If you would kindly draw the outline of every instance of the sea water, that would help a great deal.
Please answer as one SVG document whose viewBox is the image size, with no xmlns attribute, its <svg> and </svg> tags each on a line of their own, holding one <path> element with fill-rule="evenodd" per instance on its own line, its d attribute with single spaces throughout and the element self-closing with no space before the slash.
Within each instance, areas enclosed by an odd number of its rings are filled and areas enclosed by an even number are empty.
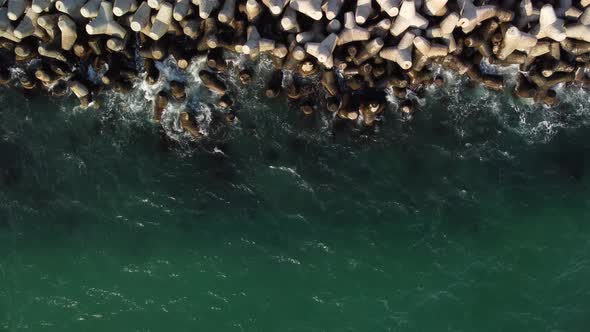
<svg viewBox="0 0 590 332">
<path fill-rule="evenodd" d="M 412 97 L 418 106 L 413 119 L 400 118 L 394 99 L 375 129 L 333 127 L 330 114 L 319 112 L 308 118 L 287 106 L 285 99 L 267 100 L 261 93 L 269 64 L 258 64 L 252 88 L 240 89 L 230 81 L 238 121 L 232 126 L 222 125 L 212 95 L 201 86 L 194 67 L 185 75 L 162 63 L 163 79 L 154 87 L 137 81 L 131 94 L 105 93 L 88 109 L 78 108 L 73 97 L 60 99 L 8 89 L 0 90 L 0 331 L 536 331 L 590 331 L 590 94 L 570 87 L 559 90 L 560 104 L 553 108 L 532 105 L 502 93 L 467 87 L 463 80 L 445 72 L 446 86 Z M 151 120 L 151 99 L 172 78 L 187 82 L 189 98 L 184 103 L 169 103 L 160 130 Z M 197 143 L 181 130 L 176 117 L 184 109 L 195 113 L 205 138 Z"/>
</svg>

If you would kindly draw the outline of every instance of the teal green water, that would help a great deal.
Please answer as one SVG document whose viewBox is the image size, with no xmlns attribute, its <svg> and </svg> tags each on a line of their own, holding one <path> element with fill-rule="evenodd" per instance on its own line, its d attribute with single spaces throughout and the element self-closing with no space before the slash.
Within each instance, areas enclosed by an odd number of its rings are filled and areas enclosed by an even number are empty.
<svg viewBox="0 0 590 332">
<path fill-rule="evenodd" d="M 109 96 L 101 108 L 83 110 L 73 109 L 74 102 L 4 91 L 0 92 L 0 331 L 536 331 L 587 331 L 590 324 L 590 108 L 587 94 L 573 91 L 557 109 L 549 110 L 517 103 L 505 96 L 461 89 L 457 83 L 444 91 L 431 91 L 414 120 L 403 122 L 390 109 L 375 133 L 336 129 L 334 136 L 322 115 L 307 120 L 277 103 L 257 99 L 255 89 L 243 93 L 235 129 L 209 127 L 211 139 L 195 145 L 182 136 L 180 143 L 164 144 L 157 129 L 148 121 L 149 106 L 140 96 Z"/>
</svg>

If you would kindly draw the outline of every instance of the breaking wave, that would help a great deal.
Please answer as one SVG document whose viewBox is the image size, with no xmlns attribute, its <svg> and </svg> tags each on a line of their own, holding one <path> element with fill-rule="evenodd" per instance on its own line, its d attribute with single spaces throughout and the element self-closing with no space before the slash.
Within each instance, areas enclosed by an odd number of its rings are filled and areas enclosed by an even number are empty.
<svg viewBox="0 0 590 332">
<path fill-rule="evenodd" d="M 538 105 L 512 96 L 518 70 L 516 66 L 498 69 L 484 62 L 481 71 L 505 75 L 506 89 L 502 92 L 489 91 L 481 87 L 469 86 L 465 78 L 435 66 L 432 72 L 445 78 L 445 85 L 441 88 L 432 86 L 417 94 L 409 92 L 408 97 L 417 104 L 418 114 L 410 121 L 399 116 L 398 103 L 391 91 L 387 91 L 387 109 L 374 129 L 366 130 L 359 124 L 352 131 L 354 136 L 376 142 L 391 143 L 392 139 L 402 141 L 413 135 L 420 135 L 424 127 L 449 127 L 456 139 L 465 141 L 465 146 L 478 149 L 492 141 L 501 146 L 501 135 L 516 135 L 529 144 L 549 142 L 560 130 L 577 128 L 588 125 L 590 121 L 590 94 L 582 88 L 557 86 L 559 103 L 553 107 Z M 253 64 L 247 64 L 253 73 L 253 79 L 249 86 L 243 87 L 237 78 L 237 70 L 245 65 L 245 60 L 232 54 L 228 61 L 228 75 L 223 79 L 234 102 L 234 111 L 237 119 L 229 134 L 216 135 L 216 122 L 223 111 L 216 106 L 217 97 L 204 87 L 198 75 L 199 70 L 206 67 L 206 57 L 196 58 L 186 71 L 179 70 L 170 58 L 155 63 L 161 75 L 156 84 L 150 85 L 145 82 L 145 72 L 135 79 L 132 91 L 126 94 L 110 91 L 102 94 L 91 109 L 108 114 L 117 113 L 117 119 L 143 126 L 152 126 L 152 104 L 158 92 L 163 89 L 168 89 L 172 80 L 185 83 L 187 97 L 183 102 L 171 101 L 165 109 L 161 123 L 162 129 L 170 139 L 182 143 L 190 142 L 193 137 L 183 132 L 178 120 L 179 113 L 185 111 L 193 113 L 202 134 L 211 139 L 231 139 L 244 130 L 253 135 L 264 135 L 268 138 L 285 135 L 300 136 L 317 144 L 334 144 L 333 115 L 326 112 L 315 114 L 312 121 L 285 107 L 286 97 L 270 100 L 263 94 L 266 80 L 272 71 L 271 61 L 263 57 Z M 17 78 L 24 74 L 21 68 L 12 68 L 12 76 Z M 283 81 L 284 86 L 293 78 L 286 72 Z M 75 111 L 88 112 L 75 106 Z M 94 73 L 91 77 L 97 78 L 100 73 Z M 61 107 L 68 113 L 68 107 Z"/>
</svg>

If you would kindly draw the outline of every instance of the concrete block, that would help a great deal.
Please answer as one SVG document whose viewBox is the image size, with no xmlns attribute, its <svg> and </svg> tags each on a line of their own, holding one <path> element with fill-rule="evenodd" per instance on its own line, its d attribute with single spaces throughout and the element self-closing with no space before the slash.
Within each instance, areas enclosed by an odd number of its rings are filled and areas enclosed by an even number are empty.
<svg viewBox="0 0 590 332">
<path fill-rule="evenodd" d="M 344 0 L 328 0 L 322 5 L 322 9 L 325 13 L 326 17 L 328 20 L 332 20 L 336 18 L 339 14 L 344 2 Z"/>
<path fill-rule="evenodd" d="M 497 56 L 500 59 L 506 59 L 510 54 L 516 50 L 521 51 L 528 53 L 537 43 L 537 39 L 534 35 L 520 31 L 520 30 L 513 26 L 506 30 Z"/>
<path fill-rule="evenodd" d="M 355 15 L 355 19 L 356 23 L 361 25 L 365 23 L 373 12 L 373 9 L 371 4 L 372 0 L 357 0 L 356 7 Z"/>
<path fill-rule="evenodd" d="M 417 13 L 415 5 L 414 0 L 404 0 L 402 3 L 399 14 L 395 19 L 389 32 L 394 36 L 398 36 L 405 32 L 409 27 L 413 27 L 421 29 L 427 28 L 429 23 L 428 20 L 421 15 Z"/>
<path fill-rule="evenodd" d="M 66 14 L 70 15 L 72 17 L 79 17 L 80 15 L 80 11 L 82 7 L 85 3 L 85 0 L 57 0 L 55 3 L 55 8 L 59 11 Z"/>
<path fill-rule="evenodd" d="M 112 3 L 105 1 L 100 3 L 101 4 L 98 16 L 94 18 L 91 22 L 86 25 L 86 32 L 90 35 L 94 35 L 103 34 L 117 37 L 121 38 L 125 38 L 127 31 L 118 23 L 114 19 L 112 8 Z"/>
<path fill-rule="evenodd" d="M 34 12 L 30 6 L 26 11 L 26 13 L 14 30 L 13 33 L 17 38 L 22 39 L 35 34 L 36 29 L 39 29 L 38 25 L 37 20 L 39 13 Z"/>
<path fill-rule="evenodd" d="M 320 43 L 309 42 L 305 44 L 305 49 L 307 53 L 313 56 L 317 59 L 319 63 L 326 65 L 329 61 L 328 62 L 329 58 L 332 58 L 332 54 L 337 44 L 338 37 L 334 32 L 327 37 Z M 326 66 L 327 68 L 331 68 L 331 66 Z"/>
<path fill-rule="evenodd" d="M 315 20 L 320 20 L 323 16 L 321 8 L 322 2 L 321 0 L 291 0 L 289 6 L 294 9 L 310 17 Z"/>
<path fill-rule="evenodd" d="M 138 8 L 135 0 L 115 0 L 114 2 L 113 9 L 113 13 L 114 15 L 119 17 L 131 12 L 133 12 Z"/>
<path fill-rule="evenodd" d="M 132 17 L 130 24 L 130 27 L 133 31 L 138 32 L 144 30 L 146 27 L 151 26 L 150 18 L 152 9 L 145 0 L 140 5 Z"/>
<path fill-rule="evenodd" d="M 28 5 L 28 2 L 24 0 L 8 0 L 7 7 L 7 16 L 11 21 L 15 21 L 19 19 L 25 12 L 26 9 Z"/>
<path fill-rule="evenodd" d="M 429 15 L 430 16 L 442 16 L 446 15 L 447 11 L 446 5 L 448 1 L 449 0 L 424 0 L 423 7 L 422 7 L 425 14 Z"/>
<path fill-rule="evenodd" d="M 563 20 L 558 18 L 557 17 L 553 7 L 547 4 L 542 7 L 540 11 L 539 24 L 532 29 L 530 33 L 534 35 L 539 39 L 544 38 L 549 38 L 553 40 L 558 42 L 562 41 L 567 37 L 566 34 Z"/>
<path fill-rule="evenodd" d="M 58 22 L 58 26 L 61 32 L 61 45 L 62 49 L 66 50 L 70 50 L 73 46 L 77 38 L 76 24 L 69 16 L 65 15 L 60 15 Z"/>
<path fill-rule="evenodd" d="M 158 40 L 162 37 L 168 32 L 172 19 L 173 8 L 172 4 L 166 2 L 161 5 L 159 10 L 152 24 L 152 26 L 148 36 L 154 40 Z"/>
<path fill-rule="evenodd" d="M 391 17 L 396 17 L 399 13 L 399 7 L 401 3 L 401 0 L 376 0 L 376 1 L 381 8 L 385 13 Z"/>
<path fill-rule="evenodd" d="M 84 4 L 80 9 L 80 13 L 83 17 L 88 18 L 94 18 L 99 15 L 98 14 L 100 9 L 100 4 L 102 0 L 90 0 Z"/>
<path fill-rule="evenodd" d="M 344 23 L 345 28 L 340 32 L 338 40 L 338 45 L 344 45 L 344 44 L 356 41 L 364 41 L 370 39 L 370 34 L 368 30 L 364 28 L 362 28 L 357 25 L 352 12 L 346 12 L 345 15 L 345 25 Z"/>
<path fill-rule="evenodd" d="M 225 0 L 223 6 L 219 12 L 218 15 L 218 20 L 223 23 L 228 24 L 232 21 L 234 20 L 235 15 L 236 1 L 234 0 Z"/>
<path fill-rule="evenodd" d="M 51 10 L 53 8 L 55 0 L 32 0 L 32 2 L 31 7 L 34 12 L 38 13 L 47 12 Z"/>
<path fill-rule="evenodd" d="M 414 33 L 410 32 L 406 32 L 400 41 L 397 46 L 383 48 L 378 54 L 384 59 L 397 63 L 402 69 L 407 70 L 412 67 L 412 60 L 413 42 L 416 37 Z"/>
</svg>

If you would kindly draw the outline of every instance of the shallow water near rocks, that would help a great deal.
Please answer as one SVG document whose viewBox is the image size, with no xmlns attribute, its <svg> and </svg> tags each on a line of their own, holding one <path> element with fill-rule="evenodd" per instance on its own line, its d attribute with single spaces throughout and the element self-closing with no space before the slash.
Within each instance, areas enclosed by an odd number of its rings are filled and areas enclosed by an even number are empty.
<svg viewBox="0 0 590 332">
<path fill-rule="evenodd" d="M 132 95 L 109 94 L 100 98 L 100 106 L 83 110 L 76 107 L 74 101 L 1 90 L 0 100 L 0 331 L 67 331 L 431 331 L 587 331 L 590 321 L 590 103 L 586 91 L 560 91 L 561 103 L 553 109 L 528 105 L 503 94 L 465 88 L 462 81 L 449 76 L 443 90 L 430 90 L 417 101 L 420 109 L 411 121 L 401 120 L 392 104 L 375 130 L 333 129 L 326 113 L 306 118 L 285 106 L 284 100 L 267 100 L 260 95 L 263 79 L 237 94 L 237 122 L 233 129 L 215 125 L 214 99 L 189 75 L 190 91 L 187 103 L 169 105 L 163 124 L 172 141 L 166 141 L 149 119 L 155 89 L 138 84 Z M 174 116 L 185 107 L 195 111 L 208 138 L 197 144 L 180 132 Z"/>
</svg>

